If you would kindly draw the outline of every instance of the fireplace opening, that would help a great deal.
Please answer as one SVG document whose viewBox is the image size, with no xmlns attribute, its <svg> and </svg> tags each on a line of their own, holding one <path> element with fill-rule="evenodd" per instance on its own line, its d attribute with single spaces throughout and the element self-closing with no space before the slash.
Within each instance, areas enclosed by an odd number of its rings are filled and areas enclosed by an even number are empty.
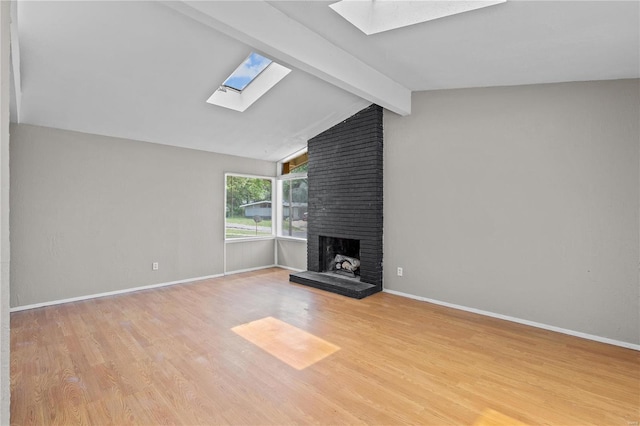
<svg viewBox="0 0 640 426">
<path fill-rule="evenodd" d="M 320 260 L 319 264 L 322 272 L 329 272 L 359 279 L 360 275 L 360 240 L 323 236 L 319 236 L 320 250 Z"/>
</svg>

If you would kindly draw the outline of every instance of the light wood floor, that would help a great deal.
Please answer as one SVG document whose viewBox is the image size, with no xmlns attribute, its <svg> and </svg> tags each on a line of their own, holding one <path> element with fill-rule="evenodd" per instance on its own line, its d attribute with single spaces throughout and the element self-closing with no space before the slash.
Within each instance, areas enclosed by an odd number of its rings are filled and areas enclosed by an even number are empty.
<svg viewBox="0 0 640 426">
<path fill-rule="evenodd" d="M 358 301 L 288 282 L 288 271 L 271 269 L 194 283 L 13 313 L 11 317 L 11 422 L 17 425 L 42 424 L 310 424 L 481 424 L 483 418 L 503 418 L 505 423 L 580 425 L 638 425 L 640 398 L 640 352 L 585 340 L 382 293 Z M 304 369 L 294 368 L 231 330 L 237 326 L 269 317 L 288 328 L 298 329 L 340 348 Z"/>
</svg>

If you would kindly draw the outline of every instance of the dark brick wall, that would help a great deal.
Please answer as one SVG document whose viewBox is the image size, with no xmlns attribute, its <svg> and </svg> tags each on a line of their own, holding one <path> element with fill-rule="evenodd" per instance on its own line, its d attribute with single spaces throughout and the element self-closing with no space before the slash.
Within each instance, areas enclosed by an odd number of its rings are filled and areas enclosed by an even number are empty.
<svg viewBox="0 0 640 426">
<path fill-rule="evenodd" d="M 348 119 L 308 141 L 309 166 L 308 171 L 308 248 L 307 259 L 309 271 L 320 272 L 320 236 L 355 239 L 360 239 L 361 281 L 382 287 L 383 187 L 383 109 L 376 105 L 371 105 Z"/>
</svg>

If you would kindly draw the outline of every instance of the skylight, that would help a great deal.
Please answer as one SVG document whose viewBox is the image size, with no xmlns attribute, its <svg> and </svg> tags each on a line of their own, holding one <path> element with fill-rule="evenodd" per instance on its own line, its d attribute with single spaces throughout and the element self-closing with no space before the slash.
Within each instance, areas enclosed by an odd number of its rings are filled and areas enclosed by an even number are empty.
<svg viewBox="0 0 640 426">
<path fill-rule="evenodd" d="M 331 8 L 352 24 L 368 35 L 403 27 L 436 19 L 502 3 L 507 0 L 495 0 L 491 1 L 477 0 L 416 0 L 412 1 L 384 0 L 343 0 L 330 5 Z"/>
<path fill-rule="evenodd" d="M 222 86 L 239 91 L 243 90 L 263 71 L 272 63 L 272 60 L 262 56 L 254 52 L 252 52 L 223 83 Z"/>
<path fill-rule="evenodd" d="M 291 70 L 269 59 L 254 52 L 252 52 L 218 88 L 209 98 L 206 102 L 222 107 L 242 112 L 244 111 L 285 77 Z"/>
</svg>

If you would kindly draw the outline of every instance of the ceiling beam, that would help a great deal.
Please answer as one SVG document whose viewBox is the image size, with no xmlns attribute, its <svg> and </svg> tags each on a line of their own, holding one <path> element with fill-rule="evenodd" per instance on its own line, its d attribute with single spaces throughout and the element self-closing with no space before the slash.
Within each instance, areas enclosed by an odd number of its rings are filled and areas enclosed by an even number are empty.
<svg viewBox="0 0 640 426">
<path fill-rule="evenodd" d="M 195 1 L 169 1 L 164 4 L 210 27 L 252 47 L 276 59 L 330 83 L 344 90 L 401 115 L 409 115 L 411 111 L 411 91 L 317 34 L 264 1 L 215 1 L 211 2 Z"/>
</svg>

